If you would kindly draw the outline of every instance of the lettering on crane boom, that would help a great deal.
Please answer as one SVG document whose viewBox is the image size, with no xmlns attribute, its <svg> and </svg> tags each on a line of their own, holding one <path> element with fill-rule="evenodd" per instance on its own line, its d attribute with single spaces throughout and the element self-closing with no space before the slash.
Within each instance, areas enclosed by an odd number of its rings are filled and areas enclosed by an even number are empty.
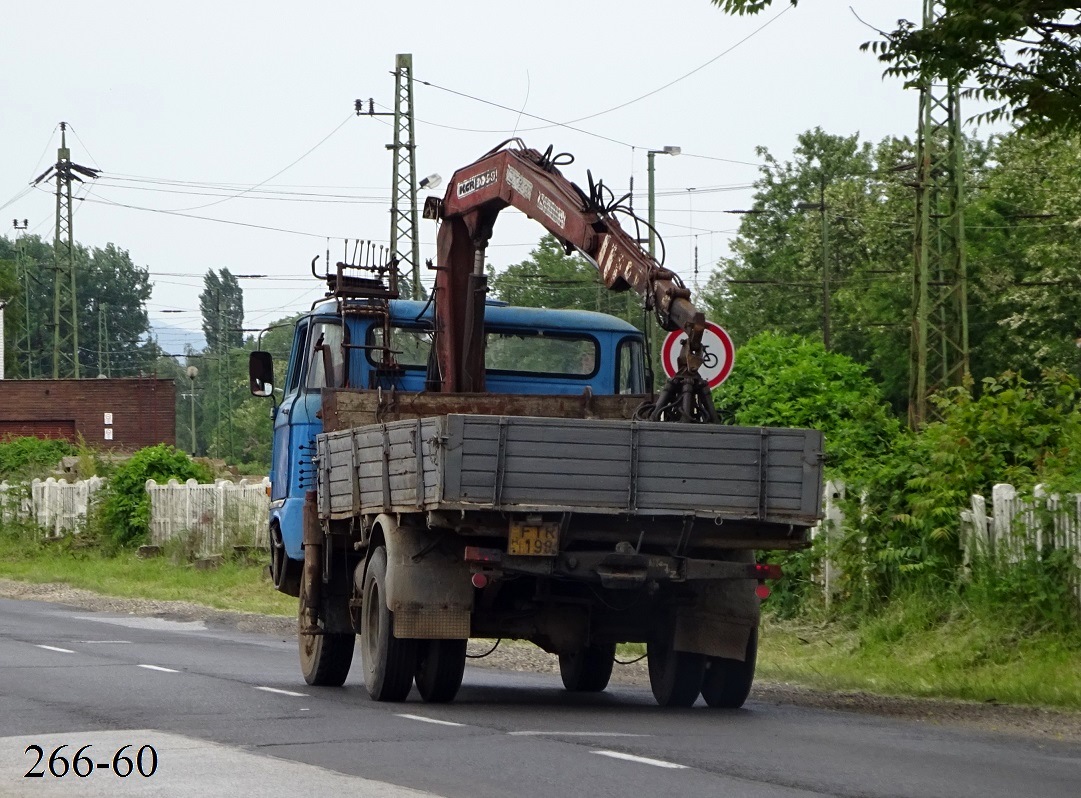
<svg viewBox="0 0 1081 798">
<path fill-rule="evenodd" d="M 508 165 L 505 180 L 508 185 L 520 194 L 527 200 L 532 200 L 533 183 L 514 168 Z"/>
<path fill-rule="evenodd" d="M 498 181 L 498 169 L 492 169 L 461 181 L 457 185 L 456 194 L 459 199 L 486 187 Z"/>
<path fill-rule="evenodd" d="M 537 205 L 538 209 L 556 223 L 560 229 L 564 229 L 566 218 L 566 213 L 553 200 L 543 193 L 538 192 Z"/>
</svg>

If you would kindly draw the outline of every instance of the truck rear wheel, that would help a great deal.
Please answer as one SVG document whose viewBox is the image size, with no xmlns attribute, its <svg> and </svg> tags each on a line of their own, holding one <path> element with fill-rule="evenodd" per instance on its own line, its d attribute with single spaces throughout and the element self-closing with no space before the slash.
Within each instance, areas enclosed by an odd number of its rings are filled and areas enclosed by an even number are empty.
<svg viewBox="0 0 1081 798">
<path fill-rule="evenodd" d="M 607 687 L 612 673 L 616 648 L 615 643 L 601 643 L 588 646 L 571 653 L 559 655 L 559 665 L 561 678 L 566 689 L 573 692 L 601 692 Z"/>
<path fill-rule="evenodd" d="M 746 657 L 744 661 L 710 656 L 707 661 L 707 669 L 703 678 L 702 695 L 708 706 L 718 708 L 740 708 L 748 697 L 753 682 L 756 664 L 758 630 L 756 626 L 751 631 L 747 646 Z"/>
<path fill-rule="evenodd" d="M 398 639 L 393 636 L 393 615 L 386 604 L 386 588 L 387 557 L 385 547 L 380 546 L 372 553 L 364 578 L 361 640 L 366 686 L 371 697 L 376 701 L 397 702 L 405 700 L 411 690 L 417 658 L 416 641 L 412 639 Z"/>
<path fill-rule="evenodd" d="M 452 701 L 461 687 L 466 659 L 467 641 L 455 639 L 417 640 L 417 660 L 415 672 L 415 680 L 418 691 L 425 702 L 432 703 L 446 703 Z"/>
<path fill-rule="evenodd" d="M 701 689 L 705 665 L 705 657 L 700 654 L 677 651 L 667 642 L 648 642 L 647 647 L 648 668 L 651 688 L 658 705 L 669 707 L 690 707 L 696 702 Z"/>
<path fill-rule="evenodd" d="M 302 674 L 307 684 L 315 686 L 340 686 L 344 684 L 351 666 L 355 644 L 355 635 L 351 633 L 325 633 L 320 626 L 317 634 L 304 634 L 307 621 L 304 609 L 305 601 L 303 596 L 307 593 L 308 587 L 307 583 L 302 583 L 301 597 L 298 603 L 298 638 L 299 656 Z"/>
</svg>

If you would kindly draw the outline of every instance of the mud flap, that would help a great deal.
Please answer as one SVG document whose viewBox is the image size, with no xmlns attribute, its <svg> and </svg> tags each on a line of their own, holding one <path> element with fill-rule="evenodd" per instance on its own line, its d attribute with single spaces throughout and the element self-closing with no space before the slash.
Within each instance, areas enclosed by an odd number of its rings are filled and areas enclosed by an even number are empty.
<svg viewBox="0 0 1081 798">
<path fill-rule="evenodd" d="M 388 568 L 386 586 L 388 606 L 394 617 L 393 635 L 398 638 L 441 639 L 466 639 L 470 636 L 474 589 L 468 564 L 464 561 L 458 539 L 449 531 L 411 526 L 400 526 L 390 515 L 380 515 L 377 520 L 383 530 L 388 558 Z M 440 543 L 446 537 L 446 546 Z"/>
<path fill-rule="evenodd" d="M 677 610 L 673 645 L 675 650 L 690 652 L 740 661 L 744 660 L 751 631 L 758 625 L 760 614 L 760 601 L 756 595 L 754 580 L 738 580 L 701 582 L 695 603 Z"/>
</svg>

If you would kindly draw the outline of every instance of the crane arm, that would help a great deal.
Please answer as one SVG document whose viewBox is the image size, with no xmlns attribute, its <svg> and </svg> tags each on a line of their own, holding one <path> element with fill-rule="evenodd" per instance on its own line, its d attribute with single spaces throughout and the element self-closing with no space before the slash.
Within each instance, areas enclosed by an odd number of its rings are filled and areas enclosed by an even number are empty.
<svg viewBox="0 0 1081 798">
<path fill-rule="evenodd" d="M 695 383 L 694 391 L 700 390 L 701 338 L 706 321 L 690 300 L 690 293 L 676 274 L 662 267 L 622 228 L 594 185 L 588 194 L 561 174 L 557 166 L 569 163 L 569 157 L 528 149 L 518 140 L 519 148 L 507 148 L 506 142 L 453 175 L 441 202 L 426 204 L 425 215 L 440 218 L 435 303 L 437 373 L 429 375 L 431 389 L 454 392 L 484 390 L 483 317 L 486 280 L 484 270 L 485 250 L 500 210 L 513 206 L 548 230 L 569 252 L 578 250 L 597 267 L 607 288 L 618 291 L 632 289 L 644 298 L 647 309 L 654 310 L 663 329 L 685 331 L 688 335 L 680 356 L 680 376 Z"/>
</svg>

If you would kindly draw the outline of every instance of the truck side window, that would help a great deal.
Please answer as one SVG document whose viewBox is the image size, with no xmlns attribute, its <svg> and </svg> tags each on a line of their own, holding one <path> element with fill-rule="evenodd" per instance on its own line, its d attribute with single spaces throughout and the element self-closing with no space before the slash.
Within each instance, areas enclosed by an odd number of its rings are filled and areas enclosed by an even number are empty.
<svg viewBox="0 0 1081 798">
<path fill-rule="evenodd" d="M 304 387 L 309 390 L 317 390 L 323 387 L 342 387 L 345 382 L 345 357 L 343 345 L 343 329 L 340 322 L 332 321 L 316 321 L 311 327 L 308 340 L 307 361 L 307 376 Z M 324 373 L 328 363 L 330 373 Z"/>
<path fill-rule="evenodd" d="M 394 351 L 393 356 L 398 365 L 404 367 L 426 367 L 432 343 L 432 334 L 430 330 L 393 326 L 391 330 L 391 339 L 388 347 Z M 377 324 L 373 324 L 369 330 L 367 342 L 369 346 L 383 346 L 383 328 Z M 374 366 L 379 364 L 382 352 L 370 348 L 367 352 L 368 361 Z"/>
<path fill-rule="evenodd" d="M 307 323 L 298 326 L 296 330 L 288 367 L 288 378 L 285 390 L 286 395 L 293 393 L 299 388 L 301 381 L 302 367 L 304 359 L 307 336 Z"/>
<path fill-rule="evenodd" d="M 641 341 L 631 338 L 626 338 L 620 342 L 618 350 L 616 384 L 618 393 L 636 395 L 645 393 L 643 358 L 643 349 Z"/>
<path fill-rule="evenodd" d="M 599 349 L 597 341 L 591 336 L 551 335 L 533 331 L 487 331 L 486 335 L 485 366 L 488 371 L 535 374 L 546 374 L 563 377 L 585 378 L 593 376 L 598 370 Z"/>
</svg>

